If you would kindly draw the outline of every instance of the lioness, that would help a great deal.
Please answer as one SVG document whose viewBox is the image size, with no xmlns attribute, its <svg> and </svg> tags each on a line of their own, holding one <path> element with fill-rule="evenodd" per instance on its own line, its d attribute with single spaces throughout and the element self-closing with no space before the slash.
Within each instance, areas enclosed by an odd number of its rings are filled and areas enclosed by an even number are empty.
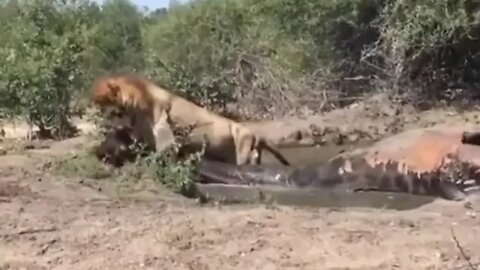
<svg viewBox="0 0 480 270">
<path fill-rule="evenodd" d="M 192 143 L 198 146 L 205 144 L 205 156 L 215 160 L 239 165 L 248 164 L 261 164 L 261 150 L 266 149 L 270 152 L 284 165 L 290 165 L 288 161 L 276 150 L 269 145 L 264 138 L 258 136 L 242 124 L 216 114 L 172 93 L 165 88 L 159 86 L 148 80 L 132 74 L 102 77 L 97 79 L 93 84 L 91 91 L 91 100 L 101 108 L 107 118 L 115 118 L 128 122 L 132 125 L 139 125 L 147 137 L 147 130 L 143 127 L 148 126 L 153 135 L 145 140 L 150 142 L 159 152 L 162 139 L 160 132 L 168 124 L 171 128 L 176 127 L 191 126 L 195 127 L 190 136 Z"/>
</svg>

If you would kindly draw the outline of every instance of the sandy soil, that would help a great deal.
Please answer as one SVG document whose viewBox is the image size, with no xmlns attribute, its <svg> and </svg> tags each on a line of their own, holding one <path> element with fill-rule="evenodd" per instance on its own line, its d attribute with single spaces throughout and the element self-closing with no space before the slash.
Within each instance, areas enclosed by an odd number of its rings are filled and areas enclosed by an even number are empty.
<svg viewBox="0 0 480 270">
<path fill-rule="evenodd" d="M 85 185 L 87 179 L 63 179 L 43 169 L 42 165 L 52 155 L 63 155 L 78 148 L 81 138 L 56 143 L 50 148 L 0 156 L 0 269 L 372 269 L 473 269 L 480 260 L 480 255 L 473 251 L 480 249 L 480 223 L 475 209 L 466 209 L 463 203 L 438 200 L 415 210 L 401 211 L 355 208 L 325 208 L 321 209 L 258 205 L 202 205 L 164 191 L 156 192 L 156 196 L 140 196 L 120 200 Z"/>
</svg>

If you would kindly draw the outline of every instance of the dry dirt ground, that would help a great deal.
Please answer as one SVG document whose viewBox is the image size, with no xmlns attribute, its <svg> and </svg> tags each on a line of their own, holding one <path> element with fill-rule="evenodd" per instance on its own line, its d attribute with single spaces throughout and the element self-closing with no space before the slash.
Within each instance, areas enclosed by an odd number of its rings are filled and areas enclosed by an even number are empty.
<svg viewBox="0 0 480 270">
<path fill-rule="evenodd" d="M 145 186 L 143 192 L 124 198 L 113 196 L 94 183 L 101 181 L 76 177 L 63 177 L 46 168 L 46 161 L 73 151 L 83 144 L 82 137 L 52 144 L 48 149 L 13 151 L 0 157 L 0 269 L 236 269 L 476 269 L 480 261 L 480 225 L 477 208 L 467 209 L 463 203 L 438 200 L 413 210 L 403 211 L 357 208 L 305 208 L 258 204 L 242 205 L 202 205 L 159 188 Z M 20 142 L 4 141 L 3 148 L 15 148 Z"/>
</svg>

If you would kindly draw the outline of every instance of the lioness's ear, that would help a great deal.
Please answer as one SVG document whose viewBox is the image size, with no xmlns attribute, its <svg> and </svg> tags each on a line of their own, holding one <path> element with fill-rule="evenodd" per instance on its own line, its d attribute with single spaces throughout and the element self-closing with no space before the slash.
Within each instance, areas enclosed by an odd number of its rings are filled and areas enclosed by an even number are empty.
<svg viewBox="0 0 480 270">
<path fill-rule="evenodd" d="M 116 97 L 118 96 L 120 91 L 120 87 L 114 79 L 109 79 L 107 82 L 107 86 L 109 87 L 111 95 L 114 97 Z"/>
</svg>

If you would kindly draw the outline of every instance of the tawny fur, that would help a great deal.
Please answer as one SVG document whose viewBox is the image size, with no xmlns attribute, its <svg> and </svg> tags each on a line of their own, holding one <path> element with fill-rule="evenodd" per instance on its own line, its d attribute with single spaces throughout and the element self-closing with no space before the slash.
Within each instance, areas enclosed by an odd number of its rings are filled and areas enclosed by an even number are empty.
<svg viewBox="0 0 480 270">
<path fill-rule="evenodd" d="M 202 145 L 205 138 L 205 155 L 216 160 L 240 165 L 253 163 L 258 165 L 261 161 L 261 151 L 265 149 L 272 153 L 283 165 L 289 165 L 288 161 L 277 151 L 267 143 L 265 139 L 257 135 L 242 124 L 219 115 L 197 105 L 144 78 L 129 74 L 105 77 L 97 79 L 92 86 L 91 100 L 105 110 L 115 111 L 120 115 L 127 113 L 133 122 L 145 120 L 152 131 L 155 145 L 159 146 L 162 139 L 159 135 L 161 130 L 167 123 L 173 130 L 173 126 L 180 127 L 191 126 L 195 127 L 190 135 L 191 140 L 196 144 Z"/>
</svg>

